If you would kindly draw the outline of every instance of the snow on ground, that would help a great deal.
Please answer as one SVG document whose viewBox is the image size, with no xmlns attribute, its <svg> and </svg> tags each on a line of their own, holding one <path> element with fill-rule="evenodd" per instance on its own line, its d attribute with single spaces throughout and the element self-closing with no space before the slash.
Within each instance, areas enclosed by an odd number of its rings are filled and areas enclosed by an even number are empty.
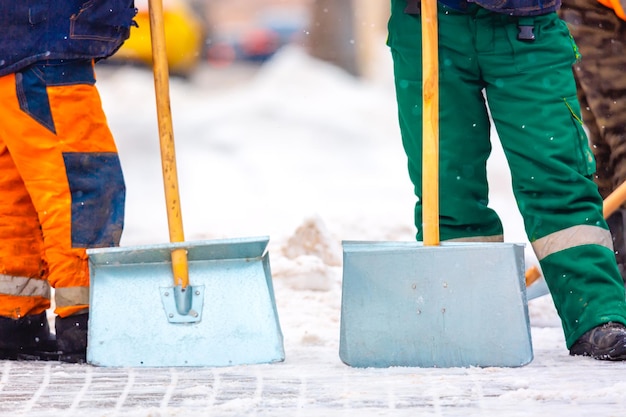
<svg viewBox="0 0 626 417">
<path fill-rule="evenodd" d="M 413 238 L 412 213 L 413 199 L 397 126 L 389 57 L 382 53 L 380 78 L 359 82 L 335 68 L 311 59 L 298 49 L 287 49 L 259 70 L 240 66 L 225 70 L 202 68 L 191 80 L 171 79 L 171 96 L 186 241 L 270 235 L 270 261 L 278 311 L 285 340 L 286 361 L 282 363 L 218 368 L 103 368 L 86 365 L 0 362 L 0 415 L 5 416 L 356 416 L 535 416 L 560 414 L 570 416 L 622 416 L 626 408 L 625 384 L 620 377 L 626 365 L 570 357 L 565 347 L 558 319 L 548 296 L 529 302 L 535 360 L 522 368 L 475 368 L 425 369 L 418 368 L 358 369 L 344 365 L 338 357 L 341 296 L 341 240 L 409 240 Z M 99 71 L 99 85 L 107 115 L 118 142 L 128 189 L 126 227 L 122 245 L 168 243 L 152 79 L 149 70 L 125 67 L 102 67 Z M 489 166 L 492 183 L 492 205 L 504 219 L 507 242 L 525 242 L 522 225 L 511 195 L 507 168 L 497 143 Z"/>
</svg>

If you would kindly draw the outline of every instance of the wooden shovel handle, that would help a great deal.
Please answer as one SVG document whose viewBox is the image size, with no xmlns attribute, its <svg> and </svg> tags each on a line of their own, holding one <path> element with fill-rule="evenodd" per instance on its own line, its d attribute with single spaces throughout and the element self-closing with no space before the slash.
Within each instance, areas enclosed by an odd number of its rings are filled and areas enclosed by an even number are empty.
<svg viewBox="0 0 626 417">
<path fill-rule="evenodd" d="M 439 118 L 438 38 L 437 0 L 422 0 L 421 5 L 422 33 L 422 66 L 423 70 L 422 91 L 423 126 L 422 135 L 423 158 L 422 163 L 423 175 L 422 179 L 423 233 L 423 243 L 427 246 L 435 246 L 440 244 L 439 227 Z"/>
<path fill-rule="evenodd" d="M 606 219 L 621 206 L 626 200 L 626 181 L 618 187 L 608 196 L 606 198 L 603 203 L 603 215 L 605 219 Z"/>
<path fill-rule="evenodd" d="M 609 195 L 606 198 L 603 203 L 603 217 L 606 219 L 622 205 L 626 200 L 626 182 L 624 182 Z M 525 274 L 526 286 L 531 285 L 541 277 L 541 274 L 539 270 L 536 266 L 533 266 L 527 269 Z"/>
<path fill-rule="evenodd" d="M 177 173 L 175 150 L 169 91 L 169 72 L 166 51 L 165 36 L 162 0 L 148 0 L 149 10 L 153 68 L 161 157 L 167 213 L 170 242 L 184 242 L 184 237 Z M 185 249 L 174 249 L 172 253 L 172 267 L 174 278 L 174 286 L 180 285 L 185 289 L 188 284 L 188 274 L 187 253 Z"/>
<path fill-rule="evenodd" d="M 534 283 L 536 281 L 541 277 L 541 274 L 537 266 L 533 265 L 533 266 L 527 269 L 525 273 L 525 279 L 526 285 L 527 287 Z"/>
</svg>

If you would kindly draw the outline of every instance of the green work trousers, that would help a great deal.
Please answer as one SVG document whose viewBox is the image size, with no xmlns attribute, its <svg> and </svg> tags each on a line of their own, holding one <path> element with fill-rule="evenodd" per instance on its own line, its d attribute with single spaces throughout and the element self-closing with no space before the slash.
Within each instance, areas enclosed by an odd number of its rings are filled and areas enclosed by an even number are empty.
<svg viewBox="0 0 626 417">
<path fill-rule="evenodd" d="M 521 23 L 517 17 L 494 13 L 474 5 L 464 14 L 439 4 L 439 25 L 440 231 L 441 239 L 486 239 L 503 236 L 503 227 L 497 213 L 488 207 L 488 187 L 486 163 L 491 151 L 490 120 L 494 123 L 511 171 L 513 190 L 530 243 L 550 240 L 549 249 L 538 255 L 543 272 L 562 322 L 568 348 L 587 330 L 608 321 L 626 322 L 626 306 L 623 283 L 618 271 L 606 224 L 602 214 L 602 200 L 592 179 L 595 163 L 581 121 L 572 66 L 578 57 L 577 50 L 565 24 L 553 13 L 526 19 Z M 405 14 L 406 0 L 393 0 L 388 42 L 392 52 L 400 126 L 410 174 L 416 193 L 415 221 L 418 241 L 422 239 L 422 168 L 422 88 L 421 25 L 420 16 Z M 536 39 L 532 41 L 518 40 L 518 23 L 532 26 Z"/>
</svg>

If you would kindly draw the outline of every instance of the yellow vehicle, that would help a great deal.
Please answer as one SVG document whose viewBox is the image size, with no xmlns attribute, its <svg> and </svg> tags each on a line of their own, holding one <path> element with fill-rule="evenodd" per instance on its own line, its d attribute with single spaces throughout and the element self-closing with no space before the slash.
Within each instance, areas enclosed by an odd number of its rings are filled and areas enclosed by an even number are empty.
<svg viewBox="0 0 626 417">
<path fill-rule="evenodd" d="M 204 28 L 202 22 L 187 3 L 182 0 L 163 0 L 164 19 L 167 56 L 170 72 L 175 75 L 185 76 L 190 74 L 201 59 L 204 39 Z M 139 27 L 131 27 L 130 37 L 110 60 L 123 61 L 152 65 L 152 56 L 150 34 L 150 24 L 147 0 L 135 1 L 138 12 L 135 19 Z"/>
</svg>

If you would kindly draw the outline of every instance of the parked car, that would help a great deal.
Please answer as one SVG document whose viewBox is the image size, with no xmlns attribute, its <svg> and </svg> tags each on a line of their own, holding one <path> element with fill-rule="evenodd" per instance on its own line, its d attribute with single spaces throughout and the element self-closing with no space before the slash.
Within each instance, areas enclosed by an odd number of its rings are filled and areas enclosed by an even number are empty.
<svg viewBox="0 0 626 417">
<path fill-rule="evenodd" d="M 230 33 L 215 33 L 207 39 L 205 54 L 209 62 L 214 65 L 223 66 L 234 61 L 245 61 L 259 63 L 264 62 L 270 58 L 283 46 L 293 43 L 301 43 L 304 30 L 304 25 L 298 20 L 275 19 L 260 19 L 244 29 Z"/>
</svg>

